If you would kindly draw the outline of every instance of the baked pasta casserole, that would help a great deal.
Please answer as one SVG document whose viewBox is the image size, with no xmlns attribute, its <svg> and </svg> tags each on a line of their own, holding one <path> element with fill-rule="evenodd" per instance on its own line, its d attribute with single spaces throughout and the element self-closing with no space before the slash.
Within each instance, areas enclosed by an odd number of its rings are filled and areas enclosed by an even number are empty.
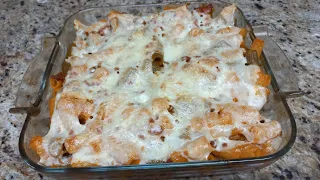
<svg viewBox="0 0 320 180">
<path fill-rule="evenodd" d="M 189 11 L 187 5 L 177 6 L 168 6 L 160 13 L 138 16 L 115 11 L 111 11 L 105 19 L 87 26 L 75 19 L 74 24 L 76 36 L 70 55 L 66 60 L 70 67 L 67 73 L 60 73 L 51 77 L 50 84 L 53 91 L 49 104 L 51 120 L 50 130 L 44 137 L 38 136 L 33 137 L 30 143 L 31 148 L 40 156 L 40 163 L 47 166 L 71 166 L 75 167 L 96 166 L 125 165 L 170 162 L 181 162 L 230 159 L 255 157 L 267 155 L 276 151 L 280 140 L 281 128 L 277 121 L 264 118 L 259 112 L 266 102 L 269 91 L 270 76 L 263 73 L 259 66 L 247 62 L 246 55 L 250 51 L 254 51 L 260 56 L 264 42 L 256 38 L 251 47 L 245 47 L 244 42 L 246 30 L 234 26 L 234 18 L 235 6 L 225 7 L 218 16 L 212 17 L 213 7 L 209 4 Z"/>
</svg>

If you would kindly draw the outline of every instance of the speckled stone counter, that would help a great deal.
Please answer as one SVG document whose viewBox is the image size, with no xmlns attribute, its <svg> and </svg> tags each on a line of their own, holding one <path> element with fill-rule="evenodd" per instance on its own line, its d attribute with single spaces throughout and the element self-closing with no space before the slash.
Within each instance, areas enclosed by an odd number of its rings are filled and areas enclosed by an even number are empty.
<svg viewBox="0 0 320 180">
<path fill-rule="evenodd" d="M 231 1 L 239 6 L 253 25 L 268 25 L 270 35 L 284 51 L 290 61 L 298 79 L 300 89 L 308 93 L 304 97 L 287 100 L 296 120 L 298 129 L 296 142 L 290 152 L 275 163 L 258 171 L 218 177 L 203 177 L 199 179 L 320 179 L 320 52 L 320 2 L 308 0 L 255 0 L 246 0 L 242 1 Z M 30 168 L 20 159 L 18 148 L 18 139 L 25 117 L 26 116 L 8 113 L 8 109 L 14 105 L 15 96 L 24 73 L 32 59 L 39 52 L 41 37 L 46 33 L 58 33 L 64 21 L 70 15 L 84 8 L 122 4 L 132 4 L 145 3 L 144 0 L 134 1 L 124 0 L 120 1 L 112 0 L 101 1 L 69 0 L 65 1 L 61 0 L 0 0 L 0 116 L 0 135 L 1 139 L 0 148 L 0 179 L 50 179 Z M 149 3 L 158 1 L 145 1 Z M 191 177 L 189 179 L 198 179 Z"/>
</svg>

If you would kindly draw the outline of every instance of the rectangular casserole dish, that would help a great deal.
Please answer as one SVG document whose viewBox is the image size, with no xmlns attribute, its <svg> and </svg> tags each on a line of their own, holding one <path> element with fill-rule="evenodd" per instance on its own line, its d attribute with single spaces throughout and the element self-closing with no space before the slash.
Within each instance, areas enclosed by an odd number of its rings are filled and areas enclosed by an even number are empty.
<svg viewBox="0 0 320 180">
<path fill-rule="evenodd" d="M 81 11 L 69 17 L 66 21 L 59 34 L 55 37 L 44 37 L 42 43 L 42 50 L 30 65 L 24 77 L 20 88 L 18 92 L 16 103 L 16 108 L 10 109 L 10 112 L 18 112 L 25 111 L 27 115 L 19 140 L 19 148 L 22 158 L 33 168 L 37 171 L 55 176 L 71 176 L 81 178 L 106 177 L 104 178 L 121 177 L 169 177 L 197 176 L 226 174 L 256 170 L 262 168 L 276 161 L 290 150 L 295 140 L 296 134 L 296 127 L 294 119 L 290 110 L 286 102 L 286 98 L 302 95 L 304 93 L 299 91 L 294 74 L 288 61 L 283 53 L 277 45 L 268 36 L 266 27 L 256 27 L 252 28 L 248 23 L 240 9 L 237 9 L 235 13 L 235 26 L 247 29 L 247 37 L 244 42 L 249 47 L 256 36 L 265 41 L 265 46 L 262 58 L 258 60 L 259 64 L 272 78 L 272 82 L 269 88 L 271 92 L 265 105 L 261 111 L 262 115 L 270 119 L 275 119 L 279 121 L 282 127 L 282 142 L 279 149 L 276 153 L 263 157 L 242 159 L 215 161 L 208 161 L 181 163 L 170 163 L 139 165 L 121 166 L 92 167 L 84 168 L 60 167 L 59 168 L 47 167 L 37 164 L 39 157 L 30 150 L 29 143 L 32 137 L 36 135 L 44 136 L 49 130 L 50 121 L 48 107 L 48 101 L 51 95 L 51 90 L 48 86 L 48 78 L 52 75 L 62 71 L 62 65 L 68 52 L 69 47 L 76 37 L 73 22 L 76 19 L 86 24 L 91 24 L 106 17 L 111 9 L 136 15 L 141 14 L 160 12 L 166 4 L 147 4 L 145 5 L 121 6 L 94 8 Z M 219 14 L 222 9 L 230 4 L 218 1 L 209 1 L 214 7 L 215 11 L 213 16 Z M 202 2 L 190 2 L 189 8 L 192 9 L 199 6 Z"/>
</svg>

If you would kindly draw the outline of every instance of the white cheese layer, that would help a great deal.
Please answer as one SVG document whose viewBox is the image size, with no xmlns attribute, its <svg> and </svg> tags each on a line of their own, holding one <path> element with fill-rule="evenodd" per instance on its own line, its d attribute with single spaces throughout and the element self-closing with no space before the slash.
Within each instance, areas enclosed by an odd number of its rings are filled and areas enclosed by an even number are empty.
<svg viewBox="0 0 320 180">
<path fill-rule="evenodd" d="M 234 26 L 233 21 L 234 6 L 226 7 L 219 16 L 212 19 L 209 15 L 195 11 L 188 11 L 185 5 L 179 8 L 145 16 L 135 16 L 113 12 L 109 14 L 109 19 L 105 22 L 99 22 L 87 27 L 76 21 L 77 38 L 70 57 L 66 61 L 72 65 L 66 77 L 62 91 L 57 94 L 55 110 L 52 117 L 50 130 L 43 140 L 42 146 L 49 155 L 41 158 L 40 162 L 46 165 L 63 165 L 67 164 L 98 165 L 103 166 L 129 164 L 136 160 L 141 164 L 149 163 L 153 161 L 166 161 L 174 151 L 189 151 L 189 156 L 184 154 L 189 161 L 202 160 L 209 156 L 210 150 L 223 151 L 243 144 L 254 143 L 254 138 L 249 129 L 260 123 L 259 111 L 267 101 L 267 88 L 255 84 L 259 67 L 255 65 L 245 66 L 246 60 L 243 54 L 245 50 L 239 47 L 243 40 L 239 33 L 240 29 Z M 212 112 L 220 119 L 220 109 L 228 109 L 227 113 L 232 114 L 232 122 L 228 124 L 219 124 L 209 125 L 208 118 Z M 258 143 L 262 144 L 278 135 L 280 124 L 270 126 L 270 133 L 265 133 Z M 249 141 L 238 141 L 228 139 L 234 129 L 241 129 Z M 193 146 L 192 142 L 200 143 L 204 136 L 208 142 L 215 143 L 216 147 L 206 147 L 199 144 L 202 148 L 190 150 Z M 255 113 L 249 114 L 237 113 L 232 106 L 252 108 Z M 163 62 L 156 72 L 153 66 L 155 53 L 162 56 Z M 53 155 L 61 151 L 64 141 L 67 150 L 75 149 L 71 156 Z M 85 111 L 90 117 L 84 124 L 79 121 L 79 115 Z M 191 121 L 195 118 L 201 118 L 200 129 L 196 130 Z M 154 102 L 158 98 L 164 99 L 170 107 Z M 59 139 L 58 148 L 49 148 Z"/>
</svg>

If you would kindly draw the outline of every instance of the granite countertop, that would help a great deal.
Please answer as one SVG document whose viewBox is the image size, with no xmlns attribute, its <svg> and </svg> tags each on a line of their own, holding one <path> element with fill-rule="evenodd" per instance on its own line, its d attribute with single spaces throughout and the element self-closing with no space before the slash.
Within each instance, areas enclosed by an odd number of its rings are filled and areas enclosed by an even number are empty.
<svg viewBox="0 0 320 180">
<path fill-rule="evenodd" d="M 303 97 L 287 100 L 296 120 L 298 130 L 296 142 L 291 150 L 283 157 L 275 163 L 258 171 L 218 177 L 204 177 L 204 179 L 320 179 L 320 52 L 320 1 L 304 0 L 251 0 L 237 1 L 233 0 L 244 12 L 252 25 L 268 25 L 270 35 L 284 51 L 291 63 L 299 82 L 300 89 L 308 93 Z M 33 57 L 39 52 L 41 37 L 46 33 L 58 33 L 64 21 L 70 14 L 89 7 L 106 6 L 118 4 L 127 4 L 144 3 L 145 0 L 134 1 L 124 0 L 120 1 L 112 0 L 87 1 L 83 0 L 22 0 L 18 1 L 0 0 L 1 5 L 0 10 L 0 97 L 0 135 L 1 139 L 0 150 L 0 179 L 50 179 L 30 168 L 20 159 L 18 148 L 18 138 L 26 115 L 10 114 L 7 109 L 14 106 L 15 98 L 22 77 Z M 153 0 L 147 3 L 157 2 Z"/>
</svg>

